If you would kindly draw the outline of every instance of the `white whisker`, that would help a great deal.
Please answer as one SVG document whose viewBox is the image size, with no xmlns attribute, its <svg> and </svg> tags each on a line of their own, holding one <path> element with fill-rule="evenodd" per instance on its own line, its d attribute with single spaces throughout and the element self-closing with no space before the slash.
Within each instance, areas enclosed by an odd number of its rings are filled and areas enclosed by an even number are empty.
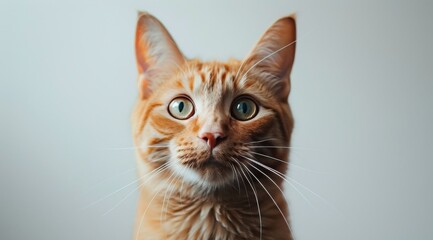
<svg viewBox="0 0 433 240">
<path fill-rule="evenodd" d="M 119 147 L 109 148 L 105 148 L 103 149 L 110 150 L 133 150 L 138 149 L 155 148 L 166 148 L 169 146 L 167 145 L 150 145 L 148 146 L 131 147 Z"/>
<path fill-rule="evenodd" d="M 306 197 L 295 185 L 286 179 L 284 175 L 280 172 L 265 165 L 253 159 L 247 157 L 243 157 L 248 160 L 249 160 L 254 163 L 255 163 L 260 166 L 266 169 L 275 174 L 285 181 L 286 182 L 291 186 L 292 186 L 295 191 L 311 206 L 313 206 L 311 202 Z"/>
<path fill-rule="evenodd" d="M 171 187 L 173 183 L 175 180 L 179 178 L 179 176 L 174 176 L 175 172 L 174 171 L 168 180 L 173 176 L 173 178 L 170 182 L 166 189 L 166 192 L 165 192 L 162 206 L 160 220 L 162 223 L 162 217 L 164 213 L 164 217 L 166 220 L 166 213 L 168 210 L 169 201 L 171 196 L 172 191 L 173 191 L 175 186 L 174 185 L 172 189 Z M 166 198 L 168 192 L 169 194 L 168 200 L 166 202 Z M 165 212 L 164 209 L 164 203 L 166 203 L 165 206 Z M 170 193 L 169 193 L 170 189 L 171 188 L 171 191 Z"/>
<path fill-rule="evenodd" d="M 134 167 L 132 168 L 131 168 L 121 172 L 108 177 L 101 180 L 97 183 L 89 188 L 86 192 L 90 192 L 91 190 L 95 188 L 112 179 L 122 176 L 131 172 L 137 169 Z"/>
<path fill-rule="evenodd" d="M 240 184 L 238 176 L 236 169 L 234 165 L 230 163 L 231 171 L 232 169 L 233 176 L 236 180 L 238 188 L 239 194 L 240 196 L 240 190 L 241 192 L 240 188 Z"/>
<path fill-rule="evenodd" d="M 162 188 L 155 193 L 150 201 L 147 206 L 140 220 L 140 223 L 138 229 L 137 228 L 136 240 L 140 240 L 138 239 L 139 235 L 140 231 L 141 233 L 141 229 L 144 219 L 144 218 L 151 204 L 155 198 L 162 190 Z"/>
<path fill-rule="evenodd" d="M 245 193 L 245 194 L 247 197 L 248 204 L 249 206 L 251 205 L 248 192 L 246 185 L 246 184 L 243 177 L 240 177 L 241 180 L 244 187 Z M 239 161 L 233 157 L 232 158 L 236 164 Z M 238 172 L 240 176 L 241 174 L 240 170 L 239 168 L 239 173 L 237 168 L 233 168 L 237 171 L 235 172 Z M 239 164 L 237 165 L 241 167 Z"/>
<path fill-rule="evenodd" d="M 184 181 L 183 181 L 182 177 L 185 173 L 187 171 L 186 167 L 177 177 L 176 175 L 176 179 L 180 180 L 182 183 L 181 182 L 181 187 L 183 187 L 183 185 Z M 173 187 L 169 195 L 168 201 L 169 199 L 170 201 L 171 195 L 175 189 L 175 186 L 173 186 Z M 166 215 L 168 211 L 168 202 L 166 208 L 165 212 L 164 219 L 166 219 Z"/>
<path fill-rule="evenodd" d="M 165 165 L 169 163 L 168 162 L 164 164 L 155 169 L 148 173 L 147 173 L 141 177 L 140 177 L 124 186 L 111 193 L 100 199 L 94 202 L 93 202 L 84 208 L 88 208 L 99 203 L 100 202 L 112 196 L 126 188 L 138 182 L 142 179 L 156 171 L 161 168 Z"/>
<path fill-rule="evenodd" d="M 162 160 L 170 156 L 168 155 L 170 154 L 167 154 L 161 157 L 156 159 L 151 159 L 149 156 L 148 161 L 151 162 L 156 162 L 160 160 Z"/>
<path fill-rule="evenodd" d="M 326 174 L 326 173 L 318 171 L 308 169 L 293 163 L 286 161 L 284 161 L 280 159 L 267 155 L 252 151 L 251 153 L 257 155 L 261 156 L 278 161 L 296 167 L 305 171 L 315 173 L 322 174 Z"/>
<path fill-rule="evenodd" d="M 316 149 L 306 148 L 297 147 L 281 146 L 274 146 L 270 145 L 268 146 L 250 146 L 250 148 L 272 148 L 283 149 L 287 149 L 304 150 L 314 150 Z"/>
<path fill-rule="evenodd" d="M 268 139 L 261 140 L 257 141 L 254 141 L 246 143 L 247 144 L 251 144 L 264 142 L 268 141 L 279 140 L 276 138 L 270 138 Z"/>
<path fill-rule="evenodd" d="M 241 168 L 239 168 L 242 172 L 245 177 L 245 178 L 249 184 L 254 194 L 256 200 L 258 212 L 259 217 L 260 231 L 260 240 L 262 239 L 262 233 L 263 229 L 262 224 L 261 211 L 259 202 L 257 193 L 250 180 L 243 169 L 243 168 L 240 164 L 240 162 L 236 162 L 239 166 Z"/>
<path fill-rule="evenodd" d="M 241 67 L 239 67 L 234 79 L 237 79 L 241 70 L 243 67 L 245 63 L 245 61 L 242 61 L 241 65 L 239 66 Z"/>
<path fill-rule="evenodd" d="M 278 189 L 282 194 L 282 196 L 286 199 L 284 192 L 282 190 L 274 180 L 258 168 L 256 167 L 252 164 L 248 162 L 247 163 L 247 164 L 255 169 L 261 173 L 269 179 Z M 287 200 L 286 201 L 287 203 Z"/>
<path fill-rule="evenodd" d="M 309 192 L 320 199 L 326 204 L 330 207 L 334 209 L 335 209 L 328 201 L 321 196 L 310 189 L 304 185 L 300 183 L 294 179 L 288 176 L 287 176 L 290 180 L 302 187 Z"/>
<path fill-rule="evenodd" d="M 162 168 L 147 178 L 143 183 L 139 184 L 136 188 L 131 191 L 123 198 L 113 207 L 103 214 L 102 216 L 104 216 L 108 214 L 119 206 L 131 195 L 135 192 L 141 187 L 145 184 L 151 179 L 155 176 L 166 170 L 171 166 L 168 165 L 163 168 Z"/>
<path fill-rule="evenodd" d="M 262 62 L 275 54 L 276 54 L 281 51 L 297 42 L 297 40 L 295 40 L 290 43 L 287 44 L 273 52 L 269 54 L 260 60 L 258 61 L 254 64 L 242 75 L 241 79 L 242 79 L 255 67 Z"/>
<path fill-rule="evenodd" d="M 245 166 L 245 168 L 257 181 L 262 187 L 271 199 L 279 211 L 284 220 L 285 221 L 288 228 L 290 232 L 291 234 L 292 232 L 292 230 L 289 223 L 288 222 L 284 214 L 272 196 L 266 188 L 261 182 L 255 175 L 252 171 L 248 169 L 246 165 L 241 162 L 240 163 Z"/>
</svg>

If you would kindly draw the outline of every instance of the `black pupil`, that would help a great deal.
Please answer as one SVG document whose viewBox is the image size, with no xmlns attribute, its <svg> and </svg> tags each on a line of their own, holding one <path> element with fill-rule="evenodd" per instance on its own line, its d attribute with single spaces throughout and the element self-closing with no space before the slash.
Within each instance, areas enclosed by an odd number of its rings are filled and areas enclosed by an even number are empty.
<svg viewBox="0 0 433 240">
<path fill-rule="evenodd" d="M 179 106 L 179 112 L 182 112 L 184 108 L 184 102 L 180 102 L 178 108 Z"/>
<path fill-rule="evenodd" d="M 242 107 L 242 111 L 245 115 L 247 113 L 248 107 L 246 103 L 244 101 L 243 103 L 241 103 Z"/>
<path fill-rule="evenodd" d="M 247 114 L 249 109 L 248 108 L 248 104 L 245 102 L 240 102 L 237 106 L 238 111 L 243 114 Z"/>
</svg>

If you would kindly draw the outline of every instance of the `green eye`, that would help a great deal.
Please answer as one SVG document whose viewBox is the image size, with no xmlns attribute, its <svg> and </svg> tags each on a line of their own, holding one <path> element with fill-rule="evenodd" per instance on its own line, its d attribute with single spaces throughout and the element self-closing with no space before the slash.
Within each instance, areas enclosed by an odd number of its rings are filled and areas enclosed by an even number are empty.
<svg viewBox="0 0 433 240">
<path fill-rule="evenodd" d="M 257 115 L 258 111 L 258 107 L 256 103 L 251 99 L 247 97 L 242 97 L 237 99 L 232 103 L 231 112 L 232 116 L 238 120 L 242 121 L 246 121 L 251 119 L 255 117 Z"/>
<path fill-rule="evenodd" d="M 177 97 L 171 101 L 168 107 L 168 111 L 172 117 L 176 118 L 177 119 L 184 120 L 190 118 L 194 113 L 194 106 L 191 100 L 185 97 Z"/>
</svg>

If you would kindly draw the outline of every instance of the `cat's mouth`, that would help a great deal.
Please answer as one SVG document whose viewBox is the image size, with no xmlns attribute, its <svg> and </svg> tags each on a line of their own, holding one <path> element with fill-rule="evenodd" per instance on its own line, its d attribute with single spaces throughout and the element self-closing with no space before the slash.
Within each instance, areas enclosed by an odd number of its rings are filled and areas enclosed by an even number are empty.
<svg viewBox="0 0 433 240">
<path fill-rule="evenodd" d="M 201 162 L 201 163 L 197 165 L 197 169 L 215 168 L 221 168 L 225 167 L 225 164 L 220 160 L 216 158 L 212 155 L 211 154 L 208 158 L 202 161 Z"/>
<path fill-rule="evenodd" d="M 203 168 L 222 167 L 223 165 L 223 163 L 219 160 L 217 160 L 212 154 L 209 158 L 205 159 L 199 167 Z"/>
<path fill-rule="evenodd" d="M 229 160 L 231 159 L 231 155 L 227 151 L 222 151 L 222 149 L 217 148 L 212 151 L 208 149 L 195 149 L 195 151 L 187 153 L 182 149 L 178 149 L 178 161 L 185 169 L 184 173 L 180 173 L 183 175 L 194 182 L 199 183 L 205 183 L 209 184 L 213 186 L 221 186 L 231 181 L 233 173 L 233 162 Z M 193 172 L 188 173 L 188 169 Z"/>
<path fill-rule="evenodd" d="M 211 156 L 204 160 L 203 160 L 198 164 L 191 165 L 190 167 L 198 173 L 201 177 L 209 182 L 213 182 L 217 183 L 226 182 L 223 180 L 227 178 L 226 174 L 227 175 L 230 171 L 230 167 L 227 163 L 221 159 L 218 159 L 211 155 Z"/>
</svg>

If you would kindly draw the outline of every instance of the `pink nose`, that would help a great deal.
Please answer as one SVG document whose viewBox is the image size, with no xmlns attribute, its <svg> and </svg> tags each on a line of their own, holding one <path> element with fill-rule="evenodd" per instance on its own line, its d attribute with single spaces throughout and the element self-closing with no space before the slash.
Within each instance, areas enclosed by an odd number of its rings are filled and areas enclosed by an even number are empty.
<svg viewBox="0 0 433 240">
<path fill-rule="evenodd" d="M 208 145 L 210 146 L 211 150 L 213 149 L 221 142 L 225 139 L 225 135 L 223 133 L 219 132 L 212 132 L 214 133 L 209 132 L 205 132 L 199 135 L 200 138 L 207 142 Z"/>
</svg>

